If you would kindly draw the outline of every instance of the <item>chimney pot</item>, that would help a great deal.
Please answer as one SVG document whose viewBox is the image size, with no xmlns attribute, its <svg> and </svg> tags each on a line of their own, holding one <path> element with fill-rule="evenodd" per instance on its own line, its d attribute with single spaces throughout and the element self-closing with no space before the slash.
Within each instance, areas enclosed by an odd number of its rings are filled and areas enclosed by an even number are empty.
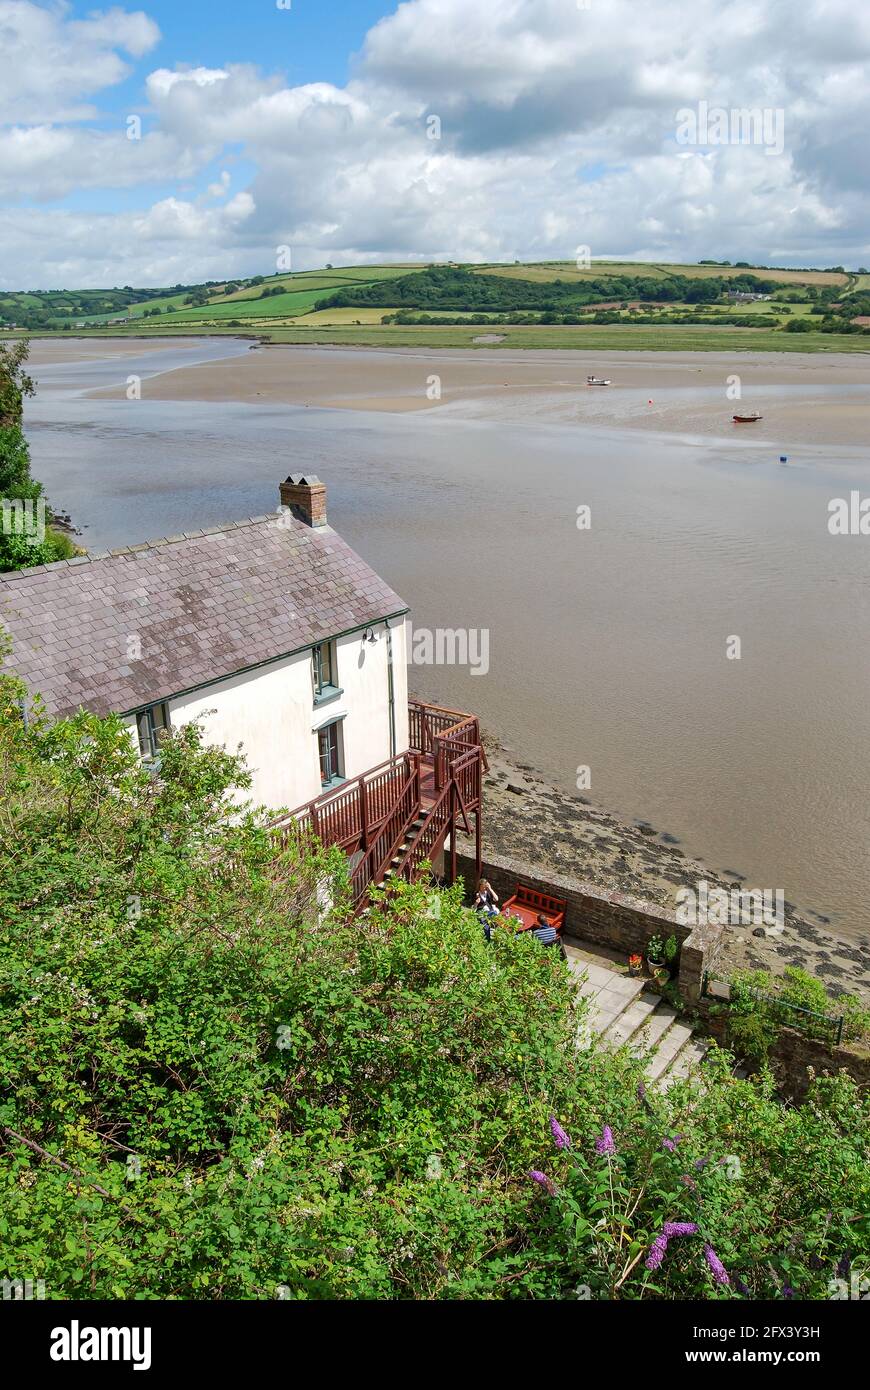
<svg viewBox="0 0 870 1390">
<path fill-rule="evenodd" d="M 296 519 L 313 528 L 323 527 L 327 525 L 326 503 L 326 487 L 315 474 L 290 474 L 287 479 L 280 484 L 280 500 L 282 507 L 288 508 Z"/>
</svg>

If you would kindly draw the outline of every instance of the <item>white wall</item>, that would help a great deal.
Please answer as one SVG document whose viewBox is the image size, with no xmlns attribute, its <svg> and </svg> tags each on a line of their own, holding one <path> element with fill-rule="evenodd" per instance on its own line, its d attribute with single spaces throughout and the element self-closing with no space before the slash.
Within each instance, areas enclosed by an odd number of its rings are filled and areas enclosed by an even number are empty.
<svg viewBox="0 0 870 1390">
<path fill-rule="evenodd" d="M 241 743 L 254 782 L 248 797 L 275 810 L 286 807 L 291 810 L 322 794 L 316 729 L 340 718 L 344 777 L 348 780 L 387 760 L 391 756 L 388 688 L 388 645 L 384 623 L 375 624 L 376 643 L 363 643 L 361 632 L 338 639 L 336 646 L 337 679 L 342 695 L 314 707 L 310 650 L 169 702 L 171 725 L 177 726 L 204 715 L 205 740 L 234 752 Z M 404 619 L 391 623 L 396 740 L 395 750 L 399 755 L 408 748 L 407 655 Z"/>
</svg>

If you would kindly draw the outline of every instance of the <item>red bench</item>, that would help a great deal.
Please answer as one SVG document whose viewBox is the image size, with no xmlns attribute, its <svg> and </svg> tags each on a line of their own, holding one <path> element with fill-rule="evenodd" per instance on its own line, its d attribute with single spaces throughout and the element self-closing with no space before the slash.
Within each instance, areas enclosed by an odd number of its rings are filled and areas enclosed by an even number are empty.
<svg viewBox="0 0 870 1390">
<path fill-rule="evenodd" d="M 518 932 L 535 928 L 539 916 L 545 917 L 547 921 L 561 936 L 564 926 L 567 903 L 564 901 L 517 883 L 514 895 L 505 902 L 501 909 L 502 915 L 511 914 L 522 922 L 515 927 Z"/>
</svg>

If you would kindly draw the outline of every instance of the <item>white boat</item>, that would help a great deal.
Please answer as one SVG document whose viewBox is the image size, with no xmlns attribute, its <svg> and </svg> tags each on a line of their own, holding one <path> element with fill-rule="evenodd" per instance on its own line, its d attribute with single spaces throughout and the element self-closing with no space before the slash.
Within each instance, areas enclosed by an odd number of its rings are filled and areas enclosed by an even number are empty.
<svg viewBox="0 0 870 1390">
<path fill-rule="evenodd" d="M 587 386 L 607 386 L 611 385 L 611 379 L 601 378 L 589 375 L 591 376 L 587 376 Z"/>
</svg>

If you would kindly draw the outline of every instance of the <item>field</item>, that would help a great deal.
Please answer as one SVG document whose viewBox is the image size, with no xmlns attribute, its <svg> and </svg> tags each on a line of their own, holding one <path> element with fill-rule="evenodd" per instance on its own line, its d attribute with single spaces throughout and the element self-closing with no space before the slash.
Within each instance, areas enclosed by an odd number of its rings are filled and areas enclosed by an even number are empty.
<svg viewBox="0 0 870 1390">
<path fill-rule="evenodd" d="M 690 265 L 663 263 L 595 261 L 587 268 L 580 268 L 572 261 L 533 264 L 491 265 L 480 267 L 478 273 L 545 283 L 558 279 L 568 282 L 585 280 L 624 274 L 666 279 L 674 275 L 700 279 L 716 277 L 731 278 L 749 273 L 788 285 L 812 284 L 825 285 L 847 285 L 850 277 L 833 271 L 771 270 L 764 268 L 752 268 L 749 272 L 744 268 L 709 265 Z"/>
<path fill-rule="evenodd" d="M 531 349 L 612 351 L 729 352 L 870 353 L 867 336 L 820 333 L 784 334 L 767 329 L 735 328 L 715 325 L 659 326 L 630 323 L 616 325 L 562 326 L 409 326 L 373 324 L 307 327 L 297 323 L 251 331 L 216 323 L 205 331 L 210 336 L 239 336 L 260 341 L 311 346 L 366 347 L 375 349 L 418 348 Z M 158 338 L 193 336 L 198 331 L 186 325 L 149 320 L 147 327 L 116 326 L 76 332 L 81 339 L 116 337 Z M 497 333 L 501 341 L 494 343 L 474 341 L 490 333 Z"/>
<path fill-rule="evenodd" d="M 478 347 L 482 348 L 623 350 L 644 351 L 705 351 L 836 352 L 870 351 L 870 342 L 864 336 L 814 333 L 784 334 L 772 330 L 695 325 L 662 327 L 630 323 L 621 325 L 557 326 L 447 325 L 443 327 L 386 325 L 308 328 L 299 325 L 277 328 L 267 334 L 269 341 L 315 345 L 350 345 L 386 348 L 397 347 Z M 499 334 L 499 343 L 474 342 L 489 333 Z"/>
<path fill-rule="evenodd" d="M 83 336 L 163 336 L 234 333 L 274 342 L 389 347 L 481 347 L 808 352 L 870 351 L 868 335 L 845 333 L 850 312 L 846 307 L 827 323 L 834 332 L 816 332 L 811 311 L 831 314 L 830 302 L 870 294 L 870 274 L 824 270 L 773 270 L 757 267 L 599 261 L 584 269 L 568 261 L 515 264 L 453 265 L 396 264 L 331 267 L 165 291 L 61 291 L 14 294 L 0 292 L 0 315 L 38 333 L 64 328 Z M 693 299 L 685 281 L 728 280 L 741 274 L 777 282 L 790 301 L 784 304 L 775 290 L 769 300 L 740 302 L 726 299 L 723 289 L 711 286 L 712 300 L 699 303 L 667 298 L 660 307 L 651 300 L 638 309 L 620 308 L 632 293 L 643 298 L 643 281 L 661 281 L 663 289 Z M 499 277 L 528 284 L 481 296 L 478 277 Z M 382 323 L 398 307 L 432 321 L 418 324 Z M 361 301 L 319 309 L 315 305 L 342 290 Z M 783 332 L 790 319 L 813 323 L 813 332 Z M 531 317 L 531 323 L 506 322 L 511 306 L 526 305 L 514 317 Z M 614 283 L 614 309 L 603 299 L 610 277 Z M 665 318 L 700 318 L 700 323 L 664 322 Z M 584 298 L 581 287 L 591 279 L 599 282 Z M 590 319 L 602 308 L 608 320 L 595 324 Z M 746 326 L 720 322 L 726 317 L 748 320 Z M 402 279 L 391 305 L 390 281 Z M 497 343 L 480 342 L 489 332 L 500 336 Z M 185 303 L 192 297 L 206 298 L 202 304 Z M 577 285 L 580 299 L 572 298 L 571 285 Z M 561 281 L 551 294 L 546 286 Z"/>
</svg>

